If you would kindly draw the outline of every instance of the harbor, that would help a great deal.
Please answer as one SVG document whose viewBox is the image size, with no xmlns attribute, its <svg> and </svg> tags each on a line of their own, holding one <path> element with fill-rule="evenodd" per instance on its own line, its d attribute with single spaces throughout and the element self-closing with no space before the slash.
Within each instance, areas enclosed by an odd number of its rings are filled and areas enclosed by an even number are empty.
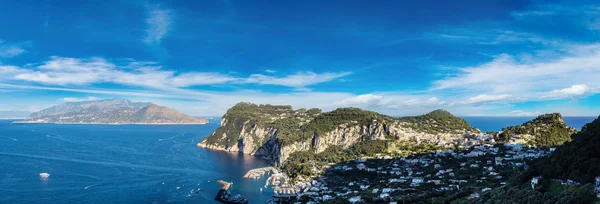
<svg viewBox="0 0 600 204">
<path fill-rule="evenodd" d="M 253 179 L 258 179 L 262 177 L 266 174 L 274 174 L 279 173 L 279 170 L 273 167 L 263 167 L 265 168 L 261 168 L 253 169 L 247 172 L 244 176 L 244 178 Z"/>
<path fill-rule="evenodd" d="M 262 178 L 266 174 L 270 174 L 264 186 L 265 189 L 270 187 L 273 188 L 274 194 L 271 199 L 266 202 L 269 203 L 292 203 L 297 200 L 297 195 L 298 189 L 290 184 L 290 180 L 288 176 L 284 173 L 273 167 L 265 167 L 263 168 L 253 169 L 247 172 L 244 176 L 244 178 L 249 179 L 257 179 Z"/>
</svg>

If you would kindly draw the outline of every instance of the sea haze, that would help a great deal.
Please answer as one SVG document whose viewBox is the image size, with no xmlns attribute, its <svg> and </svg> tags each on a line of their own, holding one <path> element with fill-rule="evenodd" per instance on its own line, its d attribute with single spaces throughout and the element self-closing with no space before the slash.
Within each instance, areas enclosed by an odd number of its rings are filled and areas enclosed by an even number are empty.
<svg viewBox="0 0 600 204">
<path fill-rule="evenodd" d="M 271 197 L 272 190 L 265 189 L 262 193 L 259 188 L 264 186 L 266 178 L 256 180 L 242 179 L 245 172 L 253 168 L 268 166 L 268 162 L 257 157 L 203 149 L 196 147 L 196 143 L 211 133 L 219 124 L 212 121 L 206 125 L 68 125 L 42 124 L 11 124 L 12 121 L 0 120 L 0 180 L 0 203 L 194 203 L 215 203 L 214 198 L 219 188 L 215 181 L 221 179 L 234 182 L 231 189 L 233 193 L 241 193 L 249 199 L 250 203 L 263 203 Z M 42 181 L 39 176 L 43 171 L 50 174 L 48 181 Z M 189 191 L 201 189 L 197 194 Z"/>
</svg>

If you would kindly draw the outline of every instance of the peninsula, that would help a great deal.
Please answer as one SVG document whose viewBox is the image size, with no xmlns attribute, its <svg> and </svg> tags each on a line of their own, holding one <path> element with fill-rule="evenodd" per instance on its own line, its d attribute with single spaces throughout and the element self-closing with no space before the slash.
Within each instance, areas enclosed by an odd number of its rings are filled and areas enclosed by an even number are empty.
<svg viewBox="0 0 600 204">
<path fill-rule="evenodd" d="M 101 100 L 78 102 L 69 102 L 47 108 L 37 112 L 32 113 L 27 119 L 16 122 L 20 123 L 44 123 L 67 124 L 206 124 L 208 120 L 191 117 L 173 109 L 145 102 L 133 102 L 123 99 L 108 99 Z"/>
</svg>

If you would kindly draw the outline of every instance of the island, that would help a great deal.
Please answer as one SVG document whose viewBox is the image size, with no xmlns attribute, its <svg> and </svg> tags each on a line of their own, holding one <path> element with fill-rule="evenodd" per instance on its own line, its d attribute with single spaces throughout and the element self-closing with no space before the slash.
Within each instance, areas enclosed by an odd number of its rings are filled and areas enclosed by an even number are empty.
<svg viewBox="0 0 600 204">
<path fill-rule="evenodd" d="M 268 184 L 275 189 L 274 200 L 292 197 L 300 202 L 335 203 L 415 203 L 425 201 L 429 203 L 482 203 L 486 200 L 495 200 L 499 203 L 519 202 L 515 198 L 537 197 L 531 203 L 538 203 L 546 198 L 567 203 L 580 200 L 593 201 L 600 190 L 598 184 L 594 187 L 594 180 L 600 173 L 597 168 L 600 155 L 597 149 L 600 119 L 583 127 L 581 133 L 565 124 L 560 113 L 545 114 L 523 124 L 504 128 L 504 132 L 483 132 L 445 110 L 436 110 L 420 116 L 394 117 L 356 108 L 340 108 L 327 112 L 316 109 L 295 109 L 286 105 L 263 105 L 241 102 L 230 108 L 222 118 L 218 128 L 196 146 L 204 148 L 255 155 L 271 161 L 273 168 L 257 169 L 249 172 L 245 178 L 253 179 L 264 175 L 267 170 L 281 172 L 270 176 Z M 520 194 L 512 196 L 515 191 Z M 573 162 L 581 162 L 582 166 Z"/>
<path fill-rule="evenodd" d="M 19 123 L 44 123 L 67 124 L 161 124 L 206 124 L 209 120 L 200 118 L 195 118 L 182 113 L 173 109 L 146 102 L 134 102 L 124 99 L 108 99 L 102 100 L 76 102 L 69 102 L 53 106 L 31 114 L 27 119 L 14 122 Z"/>
</svg>

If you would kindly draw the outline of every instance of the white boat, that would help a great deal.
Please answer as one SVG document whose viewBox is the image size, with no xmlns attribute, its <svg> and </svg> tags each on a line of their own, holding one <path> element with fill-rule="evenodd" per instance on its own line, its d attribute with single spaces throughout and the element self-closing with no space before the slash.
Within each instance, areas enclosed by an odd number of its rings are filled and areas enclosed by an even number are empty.
<svg viewBox="0 0 600 204">
<path fill-rule="evenodd" d="M 40 179 L 44 181 L 48 180 L 48 177 L 51 175 L 48 173 L 40 173 L 39 175 Z"/>
</svg>

